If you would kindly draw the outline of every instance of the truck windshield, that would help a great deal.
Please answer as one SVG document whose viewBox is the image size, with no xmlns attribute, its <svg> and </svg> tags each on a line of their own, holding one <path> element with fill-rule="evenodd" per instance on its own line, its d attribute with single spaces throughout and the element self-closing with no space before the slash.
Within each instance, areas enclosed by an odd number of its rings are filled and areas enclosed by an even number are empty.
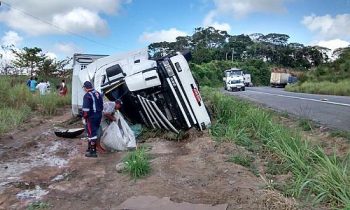
<svg viewBox="0 0 350 210">
<path fill-rule="evenodd" d="M 235 70 L 237 71 L 232 71 L 230 72 L 230 76 L 238 76 L 242 75 L 242 71 L 240 70 Z"/>
<path fill-rule="evenodd" d="M 239 80 L 233 80 L 232 79 L 231 84 L 237 84 L 242 82 Z"/>
</svg>

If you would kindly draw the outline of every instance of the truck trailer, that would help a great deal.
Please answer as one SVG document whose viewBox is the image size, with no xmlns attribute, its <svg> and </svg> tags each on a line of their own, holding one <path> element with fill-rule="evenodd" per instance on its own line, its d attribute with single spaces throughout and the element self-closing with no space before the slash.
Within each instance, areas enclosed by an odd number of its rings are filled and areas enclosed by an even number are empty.
<svg viewBox="0 0 350 210">
<path fill-rule="evenodd" d="M 289 73 L 282 73 L 272 72 L 271 74 L 270 83 L 271 87 L 282 87 L 284 88 L 288 83 L 288 82 L 290 75 Z"/>
</svg>

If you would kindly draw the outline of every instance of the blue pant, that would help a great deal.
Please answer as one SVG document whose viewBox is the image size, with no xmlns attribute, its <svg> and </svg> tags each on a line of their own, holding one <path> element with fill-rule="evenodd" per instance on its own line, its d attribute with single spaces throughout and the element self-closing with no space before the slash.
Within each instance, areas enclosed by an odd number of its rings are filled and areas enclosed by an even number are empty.
<svg viewBox="0 0 350 210">
<path fill-rule="evenodd" d="M 86 125 L 88 137 L 91 139 L 97 139 L 98 134 L 98 130 L 99 130 L 102 117 L 102 113 L 101 112 L 97 112 L 93 115 L 88 117 L 86 121 L 87 127 Z"/>
</svg>

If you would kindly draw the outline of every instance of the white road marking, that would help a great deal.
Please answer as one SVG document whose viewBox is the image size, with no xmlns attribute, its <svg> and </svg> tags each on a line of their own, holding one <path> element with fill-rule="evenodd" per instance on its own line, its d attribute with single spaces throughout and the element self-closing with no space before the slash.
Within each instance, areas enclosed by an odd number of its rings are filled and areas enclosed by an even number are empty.
<svg viewBox="0 0 350 210">
<path fill-rule="evenodd" d="M 321 103 L 325 103 L 330 104 L 343 106 L 350 107 L 350 104 L 334 102 L 330 101 L 324 101 L 316 99 L 304 98 L 302 97 L 290 96 L 278 94 L 275 94 L 263 92 L 251 90 L 245 90 L 247 91 L 259 93 L 263 94 L 276 96 L 290 98 L 304 100 L 312 101 Z"/>
</svg>

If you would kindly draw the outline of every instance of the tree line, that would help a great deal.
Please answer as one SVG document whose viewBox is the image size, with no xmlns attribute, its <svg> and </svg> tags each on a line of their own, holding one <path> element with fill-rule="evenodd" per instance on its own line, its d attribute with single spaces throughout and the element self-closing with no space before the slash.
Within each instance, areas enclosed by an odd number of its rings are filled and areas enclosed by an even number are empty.
<svg viewBox="0 0 350 210">
<path fill-rule="evenodd" d="M 306 46 L 300 43 L 288 43 L 290 36 L 286 34 L 272 33 L 266 35 L 258 33 L 247 35 L 243 34 L 239 35 L 230 35 L 225 31 L 221 31 L 211 27 L 204 28 L 200 27 L 195 29 L 194 34 L 190 36 L 181 36 L 177 37 L 175 42 L 160 42 L 149 44 L 149 51 L 152 57 L 159 57 L 163 55 L 178 51 L 189 50 L 192 52 L 192 62 L 196 64 L 208 63 L 214 60 L 219 60 L 244 61 L 257 59 L 273 65 L 298 69 L 301 70 L 306 70 L 329 61 L 328 53 L 329 49 L 317 46 Z"/>
<path fill-rule="evenodd" d="M 67 72 L 66 67 L 70 62 L 72 58 L 68 57 L 64 59 L 60 60 L 54 59 L 49 57 L 48 54 L 44 53 L 41 48 L 35 47 L 25 47 L 21 49 L 18 49 L 13 46 L 1 46 L 3 54 L 0 53 L 0 74 L 5 75 L 17 75 L 26 73 L 31 76 L 35 75 L 43 77 L 60 76 L 64 76 Z M 8 60 L 2 59 L 5 53 L 13 55 L 14 59 Z"/>
</svg>

